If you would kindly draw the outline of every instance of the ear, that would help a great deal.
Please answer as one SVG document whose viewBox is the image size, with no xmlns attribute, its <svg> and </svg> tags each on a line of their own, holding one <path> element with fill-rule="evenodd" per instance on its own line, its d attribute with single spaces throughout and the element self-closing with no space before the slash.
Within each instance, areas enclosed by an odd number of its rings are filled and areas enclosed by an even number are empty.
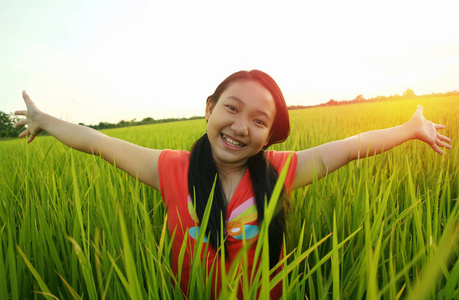
<svg viewBox="0 0 459 300">
<path fill-rule="evenodd" d="M 207 100 L 206 104 L 205 117 L 207 121 L 208 121 L 212 113 L 215 106 L 215 104 L 211 102 L 211 97 L 208 97 Z"/>
</svg>

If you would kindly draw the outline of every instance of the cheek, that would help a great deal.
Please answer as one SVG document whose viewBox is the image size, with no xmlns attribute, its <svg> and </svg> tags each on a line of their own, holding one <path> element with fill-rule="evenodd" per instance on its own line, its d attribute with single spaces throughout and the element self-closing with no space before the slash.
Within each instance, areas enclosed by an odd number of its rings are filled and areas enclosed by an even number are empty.
<svg viewBox="0 0 459 300">
<path fill-rule="evenodd" d="M 254 136 L 255 136 L 258 142 L 264 146 L 267 142 L 269 139 L 269 130 L 261 130 L 259 129 L 254 132 Z"/>
<path fill-rule="evenodd" d="M 210 117 L 206 125 L 206 131 L 209 136 L 219 135 L 219 133 L 221 130 L 221 126 L 219 121 L 218 118 L 212 117 Z"/>
</svg>

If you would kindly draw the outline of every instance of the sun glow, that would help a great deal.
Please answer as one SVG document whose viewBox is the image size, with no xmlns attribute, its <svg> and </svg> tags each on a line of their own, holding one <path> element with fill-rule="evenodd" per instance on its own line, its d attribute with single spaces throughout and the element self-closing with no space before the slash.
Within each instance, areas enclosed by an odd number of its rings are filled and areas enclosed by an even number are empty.
<svg viewBox="0 0 459 300">
<path fill-rule="evenodd" d="M 427 5 L 416 2 L 387 1 L 382 5 L 359 1 L 323 3 L 319 1 L 306 4 L 302 2 L 236 1 L 224 6 L 213 1 L 171 2 L 124 1 L 96 2 L 84 1 L 78 4 L 47 2 L 33 2 L 0 4 L 0 33 L 3 40 L 0 77 L 2 96 L 0 110 L 8 112 L 16 110 L 21 104 L 20 93 L 25 88 L 39 106 L 50 113 L 72 121 L 94 124 L 100 121 L 116 122 L 122 119 L 185 117 L 204 114 L 205 99 L 226 76 L 241 69 L 260 69 L 272 75 L 285 93 L 288 105 L 308 105 L 326 102 L 331 99 L 350 100 L 361 94 L 368 98 L 383 95 L 400 94 L 409 87 L 419 94 L 456 90 L 459 77 L 459 42 L 455 38 L 456 19 L 452 1 Z"/>
</svg>

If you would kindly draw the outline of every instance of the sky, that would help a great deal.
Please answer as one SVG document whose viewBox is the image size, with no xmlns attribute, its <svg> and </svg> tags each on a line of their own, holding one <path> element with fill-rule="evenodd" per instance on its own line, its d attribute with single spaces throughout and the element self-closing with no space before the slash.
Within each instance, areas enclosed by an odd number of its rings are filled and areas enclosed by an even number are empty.
<svg viewBox="0 0 459 300">
<path fill-rule="evenodd" d="M 25 89 L 41 110 L 65 120 L 77 123 L 94 124 L 151 117 L 155 119 L 203 116 L 206 99 L 223 79 L 232 73 L 241 70 L 259 69 L 271 75 L 281 87 L 288 105 L 313 105 L 333 100 L 350 100 L 361 94 L 366 98 L 384 95 L 402 94 L 407 89 L 413 89 L 416 95 L 446 92 L 459 89 L 459 26 L 455 1 L 316 1 L 240 1 L 181 1 L 99 0 L 95 1 L 1 0 L 0 5 L 0 110 L 8 113 L 24 108 L 21 93 Z"/>
</svg>

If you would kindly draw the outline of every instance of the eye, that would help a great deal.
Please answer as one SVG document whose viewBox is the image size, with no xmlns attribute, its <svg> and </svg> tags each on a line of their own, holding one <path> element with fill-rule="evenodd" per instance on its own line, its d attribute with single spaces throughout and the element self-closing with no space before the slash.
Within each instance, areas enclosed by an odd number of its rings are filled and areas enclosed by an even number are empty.
<svg viewBox="0 0 459 300">
<path fill-rule="evenodd" d="M 266 124 L 262 121 L 258 119 L 255 119 L 254 122 L 259 125 L 262 126 L 266 126 Z"/>
<path fill-rule="evenodd" d="M 235 107 L 231 105 L 227 105 L 227 108 L 232 111 L 237 112 L 238 111 Z"/>
</svg>

